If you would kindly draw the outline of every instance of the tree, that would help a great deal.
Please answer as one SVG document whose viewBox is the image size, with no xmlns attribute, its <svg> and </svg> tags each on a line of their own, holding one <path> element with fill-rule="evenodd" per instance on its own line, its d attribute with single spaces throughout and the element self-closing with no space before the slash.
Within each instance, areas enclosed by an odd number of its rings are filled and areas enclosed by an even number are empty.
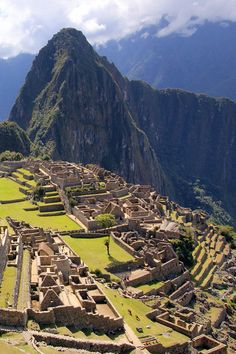
<svg viewBox="0 0 236 354">
<path fill-rule="evenodd" d="M 186 228 L 185 228 L 179 238 L 177 239 L 170 240 L 175 251 L 180 261 L 182 261 L 186 267 L 190 267 L 194 265 L 194 261 L 192 253 L 194 249 L 194 243 L 193 236 L 190 229 Z"/>
<path fill-rule="evenodd" d="M 95 217 L 95 220 L 101 228 L 109 228 L 115 225 L 116 221 L 115 220 L 115 216 L 112 214 L 100 214 Z"/>
<path fill-rule="evenodd" d="M 110 248 L 109 250 L 110 244 L 110 238 L 106 239 L 104 242 L 105 247 L 106 245 L 107 251 L 108 257 L 110 254 Z"/>
</svg>

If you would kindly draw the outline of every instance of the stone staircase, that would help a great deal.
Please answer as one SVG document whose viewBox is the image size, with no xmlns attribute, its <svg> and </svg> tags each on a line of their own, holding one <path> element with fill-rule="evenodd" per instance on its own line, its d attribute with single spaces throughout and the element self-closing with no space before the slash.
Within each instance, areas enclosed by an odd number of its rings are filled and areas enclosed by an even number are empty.
<svg viewBox="0 0 236 354">
<path fill-rule="evenodd" d="M 198 239 L 198 245 L 193 252 L 193 256 L 196 262 L 196 263 L 191 272 L 191 274 L 194 278 L 196 282 L 200 287 L 205 288 L 209 287 L 213 279 L 214 275 L 218 268 L 222 266 L 228 256 L 230 255 L 231 251 L 229 244 L 227 244 L 223 236 L 217 233 L 216 229 L 210 228 L 205 234 L 201 235 Z"/>
</svg>

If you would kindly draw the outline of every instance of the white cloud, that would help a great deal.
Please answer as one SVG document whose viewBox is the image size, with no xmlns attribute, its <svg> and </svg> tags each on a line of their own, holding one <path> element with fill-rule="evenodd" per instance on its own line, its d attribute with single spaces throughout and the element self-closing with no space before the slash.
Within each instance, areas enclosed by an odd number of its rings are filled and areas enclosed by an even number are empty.
<svg viewBox="0 0 236 354">
<path fill-rule="evenodd" d="M 159 23 L 164 16 L 169 23 L 166 27 L 159 31 L 158 36 L 166 36 L 174 32 L 180 33 L 184 35 L 191 35 L 194 31 L 197 25 L 207 20 L 212 21 L 236 21 L 236 11 L 235 0 L 126 0 L 11 0 L 0 0 L 0 57 L 6 57 L 15 55 L 22 52 L 28 52 L 35 53 L 43 46 L 52 35 L 63 27 L 74 27 L 83 31 L 84 33 L 91 42 L 100 44 L 105 42 L 110 39 L 119 39 L 148 25 Z"/>
</svg>

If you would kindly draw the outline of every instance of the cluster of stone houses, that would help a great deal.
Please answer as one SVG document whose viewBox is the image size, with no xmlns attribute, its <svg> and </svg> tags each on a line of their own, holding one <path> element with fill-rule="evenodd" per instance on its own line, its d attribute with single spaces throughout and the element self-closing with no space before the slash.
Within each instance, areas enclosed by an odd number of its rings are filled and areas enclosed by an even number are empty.
<svg viewBox="0 0 236 354">
<path fill-rule="evenodd" d="M 224 238 L 216 234 L 215 228 L 207 225 L 207 215 L 203 212 L 180 207 L 177 203 L 170 201 L 168 197 L 160 195 L 149 186 L 137 185 L 125 182 L 123 178 L 96 165 L 83 165 L 60 161 L 55 162 L 45 161 L 27 161 L 15 164 L 15 169 L 22 167 L 26 168 L 34 174 L 35 180 L 42 184 L 47 191 L 57 191 L 65 207 L 82 226 L 86 233 L 98 231 L 103 227 L 96 221 L 96 216 L 103 214 L 113 214 L 117 224 L 110 229 L 111 236 L 118 245 L 133 256 L 135 261 L 113 267 L 108 270 L 120 276 L 123 288 L 128 291 L 129 296 L 139 298 L 143 301 L 154 298 L 166 298 L 173 306 L 172 310 L 160 304 L 147 315 L 154 322 L 160 323 L 191 338 L 193 351 L 201 353 L 204 347 L 204 353 L 226 353 L 227 346 L 206 335 L 210 330 L 207 326 L 203 326 L 192 311 L 186 308 L 196 296 L 192 276 L 204 279 L 209 271 L 205 287 L 210 285 L 218 269 L 226 264 L 227 268 L 233 268 L 231 250 Z M 0 264 L 0 279 L 6 263 L 19 257 L 23 248 L 28 247 L 31 251 L 29 294 L 30 294 L 30 306 L 15 318 L 21 319 L 21 324 L 28 319 L 32 319 L 39 323 L 74 324 L 81 328 L 89 327 L 94 329 L 101 328 L 105 331 L 123 329 L 123 320 L 90 275 L 87 267 L 64 242 L 60 236 L 10 220 L 16 235 L 10 239 L 6 229 L 0 247 L 0 255 L 4 255 Z M 196 263 L 191 275 L 174 251 L 170 241 L 181 236 L 181 226 L 194 225 L 198 231 L 194 235 L 196 246 L 194 253 Z M 5 309 L 2 318 L 0 315 L 0 323 L 5 325 L 7 317 L 6 312 L 13 313 L 14 309 Z M 2 166 L 2 173 L 14 172 L 14 164 Z M 143 291 L 142 286 L 153 282 L 157 286 Z M 73 207 L 70 203 L 68 195 L 73 198 Z M 206 257 L 208 251 L 211 255 L 209 262 Z M 206 260 L 206 267 L 202 268 Z M 14 304 L 18 303 L 16 298 Z"/>
<path fill-rule="evenodd" d="M 1 228 L 1 239 L 2 243 L 0 248 L 1 256 L 1 274 L 3 274 L 7 263 L 15 260 L 16 265 L 20 271 L 16 279 L 16 283 L 14 291 L 14 297 L 15 301 L 9 306 L 0 309 L 0 325 L 17 326 L 21 327 L 25 326 L 28 320 L 33 320 L 39 324 L 48 325 L 56 324 L 61 325 L 75 326 L 82 329 L 89 328 L 95 330 L 102 330 L 106 332 L 120 330 L 123 328 L 123 320 L 116 310 L 95 282 L 89 272 L 88 268 L 81 260 L 63 241 L 59 235 L 49 232 L 45 232 L 41 229 L 32 227 L 22 222 L 15 221 L 9 218 L 8 222 L 15 231 L 15 235 L 9 236 L 7 228 Z M 18 299 L 17 284 L 22 270 L 29 272 L 28 282 L 25 286 L 25 298 L 29 299 L 26 304 L 24 309 L 19 310 L 17 305 Z M 29 269 L 25 270 L 25 265 L 20 265 L 18 259 L 23 249 L 29 249 L 31 257 L 30 263 L 26 265 Z M 19 242 L 22 246 L 20 250 Z"/>
</svg>

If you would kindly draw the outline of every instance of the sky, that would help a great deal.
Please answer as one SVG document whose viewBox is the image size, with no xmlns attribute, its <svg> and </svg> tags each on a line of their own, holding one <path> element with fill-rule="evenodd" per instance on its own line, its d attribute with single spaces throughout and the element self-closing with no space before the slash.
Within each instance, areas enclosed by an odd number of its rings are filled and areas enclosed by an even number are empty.
<svg viewBox="0 0 236 354">
<path fill-rule="evenodd" d="M 157 36 L 167 36 L 173 33 L 178 33 L 181 35 L 190 35 L 195 32 L 196 27 L 202 24 L 206 21 L 216 22 L 231 21 L 236 21 L 236 0 L 0 0 L 0 58 L 6 58 L 11 57 L 21 53 L 37 53 L 40 48 L 46 44 L 53 34 L 65 27 L 73 27 L 83 31 L 83 32 L 92 44 L 103 44 L 112 39 L 118 40 L 149 25 L 158 24 L 163 18 L 167 20 L 168 24 L 157 33 Z"/>
</svg>

